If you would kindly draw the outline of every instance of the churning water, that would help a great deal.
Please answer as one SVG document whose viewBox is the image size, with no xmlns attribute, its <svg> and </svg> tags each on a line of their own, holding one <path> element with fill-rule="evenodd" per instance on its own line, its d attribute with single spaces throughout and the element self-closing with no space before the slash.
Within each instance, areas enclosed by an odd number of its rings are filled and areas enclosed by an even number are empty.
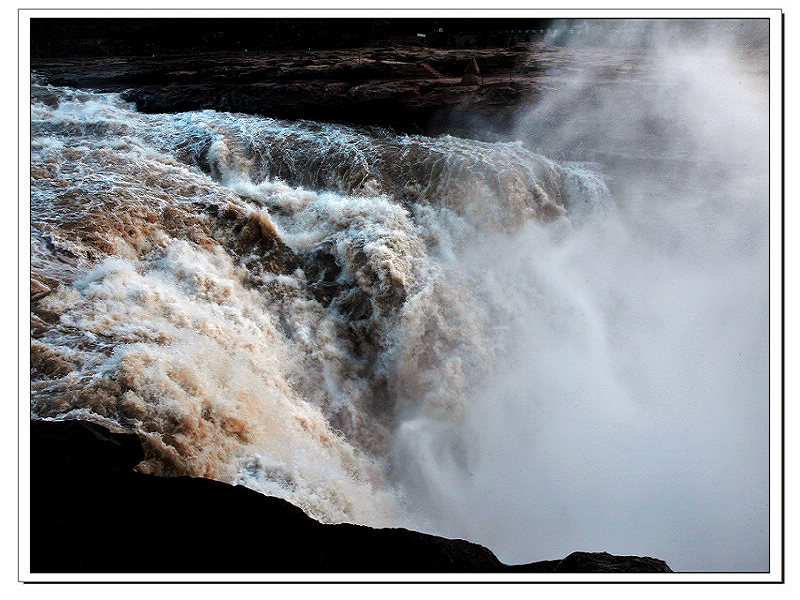
<svg viewBox="0 0 800 600">
<path fill-rule="evenodd" d="M 593 73 L 542 102 L 520 126 L 520 142 L 488 143 L 449 137 L 400 136 L 388 131 L 206 111 L 146 116 L 113 94 L 54 87 L 33 75 L 31 102 L 31 404 L 35 418 L 86 418 L 139 434 L 146 451 L 143 472 L 210 477 L 285 498 L 321 521 L 409 527 L 486 544 L 506 563 L 556 558 L 576 549 L 659 556 L 676 570 L 763 569 L 767 566 L 768 268 L 765 78 L 731 53 L 693 47 L 668 61 L 654 51 L 640 73 L 645 89 L 634 94 L 624 76 L 597 95 Z M 604 175 L 596 163 L 551 160 L 530 148 L 550 146 L 554 157 L 587 145 L 628 160 Z"/>
</svg>

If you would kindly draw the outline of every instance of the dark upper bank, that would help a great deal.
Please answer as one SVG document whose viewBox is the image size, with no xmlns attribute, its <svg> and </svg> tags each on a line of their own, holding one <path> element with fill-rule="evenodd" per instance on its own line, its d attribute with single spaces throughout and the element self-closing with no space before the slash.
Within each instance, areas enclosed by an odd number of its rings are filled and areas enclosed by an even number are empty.
<svg viewBox="0 0 800 600">
<path fill-rule="evenodd" d="M 318 120 L 393 127 L 401 132 L 489 137 L 510 133 L 520 111 L 528 107 L 548 84 L 546 72 L 558 64 L 557 49 L 541 44 L 550 21 L 546 19 L 32 19 L 31 24 L 31 65 L 53 84 L 120 92 L 143 112 L 169 112 L 207 109 L 254 114 L 277 118 Z M 479 78 L 461 79 L 474 58 L 481 72 Z"/>
<path fill-rule="evenodd" d="M 340 18 L 158 18 L 124 19 L 112 18 L 70 19 L 36 18 L 31 21 L 31 57 L 124 56 L 159 54 L 182 54 L 205 51 L 334 49 L 413 44 L 445 48 L 474 48 L 507 47 L 541 38 L 544 31 L 553 24 L 553 19 L 486 18 L 482 19 L 456 18 L 433 19 L 421 18 Z"/>
</svg>

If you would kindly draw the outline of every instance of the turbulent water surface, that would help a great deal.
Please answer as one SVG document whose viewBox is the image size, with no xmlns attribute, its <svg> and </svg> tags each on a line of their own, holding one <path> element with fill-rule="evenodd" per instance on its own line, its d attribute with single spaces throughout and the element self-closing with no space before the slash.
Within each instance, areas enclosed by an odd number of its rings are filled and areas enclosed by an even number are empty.
<svg viewBox="0 0 800 600">
<path fill-rule="evenodd" d="M 54 87 L 34 75 L 31 100 L 31 287 L 31 404 L 35 418 L 87 418 L 140 434 L 145 449 L 144 473 L 210 477 L 285 498 L 321 521 L 411 527 L 486 543 L 506 562 L 524 562 L 586 549 L 661 556 L 675 568 L 764 568 L 766 555 L 766 208 L 763 178 L 696 177 L 705 163 L 682 153 L 693 166 L 695 193 L 679 196 L 641 179 L 612 186 L 592 163 L 550 161 L 521 142 L 485 143 L 451 137 L 399 136 L 387 131 L 207 111 L 146 116 L 113 94 Z M 728 144 L 728 155 L 741 173 L 742 157 Z M 702 134 L 717 148 L 714 128 Z"/>
<path fill-rule="evenodd" d="M 480 144 L 458 139 L 397 138 L 388 133 L 211 112 L 144 116 L 114 96 L 33 84 L 32 250 L 34 287 L 45 296 L 36 302 L 32 327 L 33 405 L 36 416 L 98 416 L 141 433 L 149 456 L 142 470 L 162 474 L 186 473 L 238 482 L 290 500 L 321 520 L 390 524 L 401 518 L 402 498 L 390 482 L 389 446 L 399 425 L 418 414 L 459 421 L 467 392 L 487 375 L 504 342 L 505 310 L 479 282 L 488 275 L 459 269 L 459 254 L 501 231 L 510 233 L 529 219 L 552 220 L 573 203 L 608 202 L 600 177 L 575 166 L 558 165 L 515 144 Z"/>
</svg>

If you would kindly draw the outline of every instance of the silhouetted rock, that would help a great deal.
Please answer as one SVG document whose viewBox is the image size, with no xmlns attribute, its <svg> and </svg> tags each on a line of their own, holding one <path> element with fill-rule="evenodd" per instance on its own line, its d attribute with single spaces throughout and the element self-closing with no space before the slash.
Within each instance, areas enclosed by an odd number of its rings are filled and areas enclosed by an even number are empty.
<svg viewBox="0 0 800 600">
<path fill-rule="evenodd" d="M 34 572 L 418 572 L 496 571 L 503 566 L 487 548 L 461 540 L 451 540 L 400 529 L 376 529 L 355 525 L 322 525 L 285 500 L 266 496 L 246 488 L 200 478 L 162 478 L 133 472 L 133 467 L 144 457 L 136 435 L 113 433 L 97 425 L 81 421 L 31 421 L 31 567 Z"/>
<path fill-rule="evenodd" d="M 561 560 L 542 561 L 525 565 L 517 565 L 508 567 L 509 571 L 531 572 L 585 573 L 589 572 L 626 573 L 657 572 L 668 573 L 673 572 L 664 560 L 647 557 L 629 556 L 618 556 L 603 552 L 574 552 Z"/>
<path fill-rule="evenodd" d="M 575 553 L 560 561 L 546 561 L 511 567 L 504 566 L 487 548 L 466 541 L 448 539 L 401 529 L 376 529 L 352 524 L 322 525 L 288 502 L 239 486 L 190 477 L 161 478 L 132 471 L 144 457 L 138 438 L 134 434 L 114 433 L 96 424 L 83 421 L 31 421 L 31 572 L 411 572 L 670 572 L 663 560 L 634 557 L 617 557 L 604 553 Z"/>
<path fill-rule="evenodd" d="M 582 572 L 672 572 L 665 561 L 648 557 L 628 556 L 617 556 L 604 552 L 597 553 L 579 552 L 574 552 L 561 561 L 556 568 L 556 572 L 571 572 L 575 573 Z"/>
</svg>

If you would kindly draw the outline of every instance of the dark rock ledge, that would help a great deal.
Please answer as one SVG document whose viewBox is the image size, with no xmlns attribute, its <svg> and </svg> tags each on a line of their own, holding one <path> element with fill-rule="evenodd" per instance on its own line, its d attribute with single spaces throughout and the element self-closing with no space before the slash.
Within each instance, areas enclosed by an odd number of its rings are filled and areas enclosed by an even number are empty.
<svg viewBox="0 0 800 600">
<path fill-rule="evenodd" d="M 399 132 L 437 135 L 446 133 L 471 137 L 506 135 L 513 130 L 521 113 L 525 113 L 545 89 L 561 85 L 561 77 L 578 60 L 565 49 L 541 45 L 512 48 L 453 50 L 399 46 L 331 50 L 251 52 L 215 52 L 145 56 L 57 57 L 34 57 L 31 68 L 53 85 L 120 93 L 143 113 L 181 112 L 208 109 L 286 119 L 300 119 L 392 127 Z M 464 69 L 476 62 L 481 74 L 464 81 Z"/>
<path fill-rule="evenodd" d="M 402 529 L 379 529 L 349 524 L 323 525 L 288 502 L 241 487 L 201 478 L 162 478 L 133 472 L 133 467 L 144 457 L 136 435 L 113 433 L 98 425 L 83 421 L 31 421 L 31 572 L 67 573 L 84 572 L 152 573 L 311 572 L 452 572 L 494 573 L 513 572 L 672 572 L 664 560 L 597 553 L 576 552 L 563 559 L 512 566 L 503 565 L 487 548 L 462 540 L 452 540 Z"/>
</svg>

